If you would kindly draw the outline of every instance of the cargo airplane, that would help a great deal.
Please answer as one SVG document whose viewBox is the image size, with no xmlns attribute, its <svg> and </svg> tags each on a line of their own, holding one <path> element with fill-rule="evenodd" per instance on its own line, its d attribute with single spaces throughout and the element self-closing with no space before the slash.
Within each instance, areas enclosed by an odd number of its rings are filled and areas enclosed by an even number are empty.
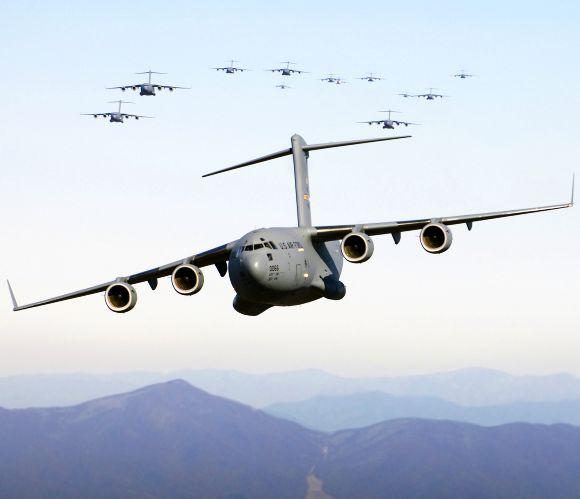
<svg viewBox="0 0 580 499">
<path fill-rule="evenodd" d="M 137 304 L 136 284 L 147 282 L 152 290 L 156 289 L 160 278 L 169 277 L 175 291 L 181 295 L 194 295 L 202 289 L 204 282 L 202 268 L 214 265 L 221 276 L 229 275 L 230 282 L 236 293 L 233 302 L 234 309 L 243 315 L 256 316 L 273 307 L 300 305 L 320 299 L 340 300 L 345 296 L 346 287 L 340 280 L 343 262 L 359 264 L 368 261 L 373 255 L 373 236 L 391 234 L 395 244 L 399 243 L 402 232 L 419 231 L 419 242 L 424 250 L 432 254 L 439 254 L 448 250 L 452 242 L 451 226 L 464 223 L 470 231 L 473 223 L 486 220 L 567 208 L 573 205 L 574 186 L 572 181 L 572 197 L 569 202 L 554 205 L 468 215 L 427 217 L 413 220 L 316 226 L 312 224 L 311 216 L 308 166 L 309 155 L 315 151 L 351 145 L 406 138 L 410 136 L 399 136 L 317 144 L 307 144 L 300 135 L 292 135 L 289 148 L 204 175 L 205 177 L 291 155 L 293 160 L 297 218 L 297 227 L 280 227 L 255 229 L 230 242 L 151 269 L 121 277 L 84 289 L 28 304 L 19 305 L 8 282 L 9 290 L 15 311 L 36 307 L 103 292 L 105 303 L 111 311 L 119 313 L 129 312 Z"/>
</svg>

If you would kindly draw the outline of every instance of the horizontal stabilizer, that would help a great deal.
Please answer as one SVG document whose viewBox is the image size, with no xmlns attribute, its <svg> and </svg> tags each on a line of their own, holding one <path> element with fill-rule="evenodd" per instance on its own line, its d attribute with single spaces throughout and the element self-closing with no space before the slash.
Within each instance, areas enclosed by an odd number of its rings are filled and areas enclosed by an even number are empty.
<svg viewBox="0 0 580 499">
<path fill-rule="evenodd" d="M 293 149 L 290 148 L 280 151 L 267 155 L 242 163 L 236 165 L 231 167 L 226 168 L 206 174 L 202 175 L 202 177 L 206 177 L 214 175 L 228 171 L 233 170 L 247 166 L 275 159 L 292 154 L 292 150 Z"/>
<path fill-rule="evenodd" d="M 317 144 L 300 144 L 298 147 L 304 152 L 346 146 L 369 143 L 383 141 L 407 138 L 412 137 L 409 135 L 404 136 L 384 137 L 370 139 L 366 139 L 347 141 L 336 142 Z M 289 148 L 248 161 L 226 168 L 222 169 L 202 175 L 202 177 L 207 177 L 221 173 L 241 168 L 247 166 L 264 162 L 293 154 L 292 148 Z"/>
<path fill-rule="evenodd" d="M 305 151 L 309 151 L 340 147 L 361 144 L 383 141 L 400 139 L 412 137 L 409 135 L 404 136 L 382 137 L 378 138 L 357 140 L 336 142 L 317 144 L 312 144 L 303 146 L 302 149 Z"/>
</svg>

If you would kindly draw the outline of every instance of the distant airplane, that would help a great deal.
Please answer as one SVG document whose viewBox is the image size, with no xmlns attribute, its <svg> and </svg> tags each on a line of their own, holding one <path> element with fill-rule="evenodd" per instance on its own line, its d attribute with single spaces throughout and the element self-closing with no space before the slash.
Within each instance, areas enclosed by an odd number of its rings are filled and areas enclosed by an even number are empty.
<svg viewBox="0 0 580 499">
<path fill-rule="evenodd" d="M 399 95 L 404 97 L 407 98 L 411 97 L 424 98 L 427 100 L 434 100 L 437 98 L 441 98 L 448 97 L 450 96 L 439 94 L 433 93 L 434 88 L 429 88 L 428 92 L 424 94 L 416 94 L 400 93 Z"/>
<path fill-rule="evenodd" d="M 357 79 L 361 80 L 365 80 L 368 82 L 373 82 L 381 80 L 385 79 L 384 78 L 377 76 L 374 75 L 374 73 L 368 73 L 367 76 L 365 76 L 357 78 Z"/>
<path fill-rule="evenodd" d="M 286 66 L 285 67 L 279 68 L 268 69 L 265 71 L 275 72 L 279 72 L 284 76 L 290 76 L 295 73 L 300 74 L 307 73 L 306 71 L 294 69 L 290 68 L 290 65 L 296 64 L 290 61 L 286 61 L 280 64 L 286 64 Z"/>
<path fill-rule="evenodd" d="M 388 110 L 384 111 L 379 111 L 388 113 L 388 118 L 385 120 L 380 120 L 362 121 L 357 123 L 366 123 L 370 125 L 375 124 L 382 125 L 382 129 L 394 129 L 395 126 L 402 125 L 406 126 L 413 125 L 419 125 L 414 123 L 396 120 L 391 119 L 391 113 L 398 113 L 398 111 Z"/>
<path fill-rule="evenodd" d="M 118 103 L 118 110 L 116 111 L 105 113 L 81 113 L 81 115 L 90 116 L 97 118 L 101 116 L 104 118 L 110 117 L 110 122 L 124 123 L 124 118 L 133 118 L 137 120 L 141 118 L 154 118 L 150 116 L 137 115 L 126 113 L 121 113 L 121 106 L 123 103 L 128 104 L 126 103 L 132 104 L 132 102 L 119 100 L 120 101 L 109 101 L 109 103 Z"/>
<path fill-rule="evenodd" d="M 223 71 L 228 74 L 233 74 L 239 71 L 240 72 L 249 71 L 249 69 L 245 68 L 236 67 L 235 68 L 234 63 L 239 61 L 234 60 L 230 60 L 230 62 L 229 66 L 211 68 L 219 71 Z"/>
<path fill-rule="evenodd" d="M 474 76 L 476 75 L 471 74 L 467 74 L 464 70 L 460 70 L 458 74 L 452 75 L 457 78 L 464 79 L 469 78 Z"/>
<path fill-rule="evenodd" d="M 340 77 L 333 74 L 329 74 L 325 77 L 318 80 L 323 81 L 330 83 L 333 83 L 339 85 L 349 83 Z"/>
<path fill-rule="evenodd" d="M 571 207 L 573 202 L 574 183 L 570 202 L 548 206 L 461 216 L 416 218 L 406 221 L 400 221 L 313 226 L 311 219 L 308 168 L 308 159 L 313 151 L 353 145 L 405 138 L 410 136 L 400 136 L 317 144 L 307 144 L 300 135 L 292 135 L 289 148 L 204 175 L 206 177 L 286 156 L 293 157 L 298 226 L 254 229 L 235 240 L 212 249 L 187 256 L 176 261 L 67 294 L 20 306 L 8 281 L 8 286 L 14 310 L 18 311 L 102 292 L 107 306 L 112 312 L 123 313 L 133 309 L 137 302 L 137 293 L 133 285 L 147 281 L 152 291 L 157 288 L 159 278 L 171 276 L 171 282 L 178 295 L 194 295 L 202 289 L 204 278 L 201 267 L 215 265 L 221 277 L 229 273 L 230 282 L 237 293 L 233 301 L 233 308 L 241 314 L 255 316 L 274 306 L 290 306 L 304 304 L 321 298 L 340 300 L 345 296 L 346 287 L 340 280 L 343 262 L 362 263 L 370 259 L 374 250 L 372 236 L 391 234 L 395 244 L 399 243 L 402 232 L 419 230 L 419 241 L 424 250 L 432 254 L 442 253 L 450 248 L 452 241 L 450 225 L 465 224 L 470 231 L 474 222 Z M 247 192 L 259 192 L 254 187 L 248 186 Z M 384 272 L 376 279 L 388 279 Z M 536 229 L 545 236 L 545 229 Z"/>
<path fill-rule="evenodd" d="M 274 87 L 284 90 L 286 89 L 290 89 L 293 88 L 289 86 L 284 84 L 279 84 Z"/>
<path fill-rule="evenodd" d="M 124 92 L 128 89 L 135 91 L 139 88 L 141 96 L 156 96 L 155 90 L 162 91 L 160 90 L 167 89 L 172 92 L 175 89 L 190 89 L 190 87 L 183 87 L 171 85 L 164 85 L 151 82 L 151 74 L 167 74 L 149 70 L 144 72 L 134 73 L 137 74 L 148 74 L 148 82 L 146 83 L 133 84 L 121 86 L 113 87 L 109 87 L 106 89 L 119 89 Z"/>
</svg>

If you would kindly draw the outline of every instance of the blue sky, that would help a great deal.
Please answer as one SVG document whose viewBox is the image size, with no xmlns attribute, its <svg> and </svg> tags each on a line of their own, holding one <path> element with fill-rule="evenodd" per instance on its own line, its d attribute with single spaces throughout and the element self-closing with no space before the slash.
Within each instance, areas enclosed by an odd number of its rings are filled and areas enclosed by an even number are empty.
<svg viewBox="0 0 580 499">
<path fill-rule="evenodd" d="M 296 131 L 312 142 L 377 136 L 386 132 L 355 122 L 380 117 L 379 109 L 399 109 L 401 118 L 420 123 L 407 141 L 312 153 L 310 164 L 313 218 L 315 224 L 381 221 L 534 206 L 568 200 L 572 172 L 578 169 L 578 78 L 580 6 L 574 2 L 436 2 L 295 2 L 288 4 L 265 2 L 13 2 L 0 8 L 3 113 L 0 119 L 1 207 L 4 218 L 0 276 L 10 277 L 20 301 L 30 301 L 104 281 L 176 259 L 234 239 L 256 227 L 295 224 L 290 161 L 283 160 L 202 181 L 200 174 L 285 147 Z M 579 213 L 575 210 L 476 224 L 472 233 L 458 226 L 451 251 L 434 257 L 421 251 L 415 234 L 406 234 L 396 248 L 389 237 L 377 238 L 374 257 L 364 266 L 345 265 L 346 298 L 341 302 L 319 302 L 298 308 L 274 310 L 252 320 L 232 310 L 233 289 L 214 269 L 207 269 L 205 289 L 193 298 L 178 297 L 164 281 L 155 293 L 140 285 L 136 310 L 122 316 L 108 312 L 100 295 L 13 315 L 7 295 L 0 309 L 0 374 L 80 370 L 99 371 L 196 367 L 234 368 L 259 371 L 319 367 L 347 374 L 394 374 L 481 365 L 519 372 L 569 371 L 579 374 Z M 115 125 L 78 115 L 82 112 L 106 112 L 121 95 L 104 87 L 140 80 L 132 73 L 149 69 L 168 72 L 159 80 L 193 89 L 150 98 L 122 94 L 132 102 L 127 111 L 156 116 L 151 120 Z M 284 93 L 274 87 L 282 78 L 262 70 L 289 58 L 311 74 L 289 80 L 294 88 Z M 400 91 L 418 92 L 432 86 L 451 98 L 433 103 L 397 97 Z M 209 70 L 233 58 L 254 71 L 232 76 Z M 339 88 L 315 80 L 332 71 L 352 82 Z M 371 85 L 354 79 L 371 70 L 386 80 Z M 449 76 L 462 67 L 478 76 L 467 82 Z"/>
</svg>

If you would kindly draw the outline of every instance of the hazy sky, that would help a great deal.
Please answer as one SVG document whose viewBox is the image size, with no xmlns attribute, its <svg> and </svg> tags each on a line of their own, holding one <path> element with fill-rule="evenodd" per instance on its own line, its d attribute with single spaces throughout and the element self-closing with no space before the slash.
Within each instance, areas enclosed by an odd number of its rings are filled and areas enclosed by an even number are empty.
<svg viewBox="0 0 580 499">
<path fill-rule="evenodd" d="M 451 215 L 565 202 L 569 197 L 572 171 L 579 173 L 579 2 L 489 1 L 341 2 L 318 2 L 131 2 L 4 2 L 0 8 L 0 43 L 2 112 L 0 116 L 0 208 L 3 215 L 0 275 L 11 279 L 18 299 L 23 303 L 78 289 L 174 260 L 234 240 L 253 228 L 296 224 L 290 159 L 283 159 L 202 181 L 203 173 L 287 147 L 294 131 L 315 142 L 378 136 L 388 132 L 355 122 L 380 117 L 379 109 L 402 110 L 401 119 L 421 123 L 410 140 L 311 153 L 310 166 L 314 224 L 353 223 Z M 207 267 L 203 292 L 193 297 L 178 296 L 165 278 L 154 293 L 146 284 L 138 286 L 139 302 L 132 312 L 120 315 L 109 312 L 100 295 L 13 314 L 7 290 L 0 301 L 0 375 L 34 372 L 156 370 L 183 368 L 219 368 L 261 371 L 317 367 L 348 375 L 415 373 L 477 365 L 524 373 L 567 371 L 580 375 L 580 209 L 477 223 L 470 234 L 464 226 L 454 227 L 454 246 L 443 255 L 429 255 L 420 248 L 416 233 L 406 233 L 396 248 L 389 236 L 375 238 L 375 256 L 364 265 L 345 265 L 346 296 L 341 302 L 320 301 L 300 307 L 273 309 L 254 319 L 237 314 L 231 306 L 234 293 L 228 279 Z M 168 72 L 159 81 L 193 88 L 154 97 L 121 94 L 104 88 L 141 80 L 132 73 L 149 69 Z M 134 102 L 126 111 L 156 116 L 154 120 L 115 124 L 78 115 L 82 112 L 105 112 L 122 96 Z M 311 74 L 285 80 L 295 88 L 285 92 L 273 87 L 283 79 L 262 70 L 289 59 Z M 452 97 L 435 103 L 398 97 L 400 91 L 420 92 L 431 86 Z M 233 58 L 255 71 L 231 76 L 208 69 Z M 352 83 L 342 86 L 327 85 L 315 79 L 333 71 Z M 370 70 L 386 77 L 373 85 L 354 79 Z M 462 67 L 478 76 L 465 82 L 450 77 Z"/>
</svg>

